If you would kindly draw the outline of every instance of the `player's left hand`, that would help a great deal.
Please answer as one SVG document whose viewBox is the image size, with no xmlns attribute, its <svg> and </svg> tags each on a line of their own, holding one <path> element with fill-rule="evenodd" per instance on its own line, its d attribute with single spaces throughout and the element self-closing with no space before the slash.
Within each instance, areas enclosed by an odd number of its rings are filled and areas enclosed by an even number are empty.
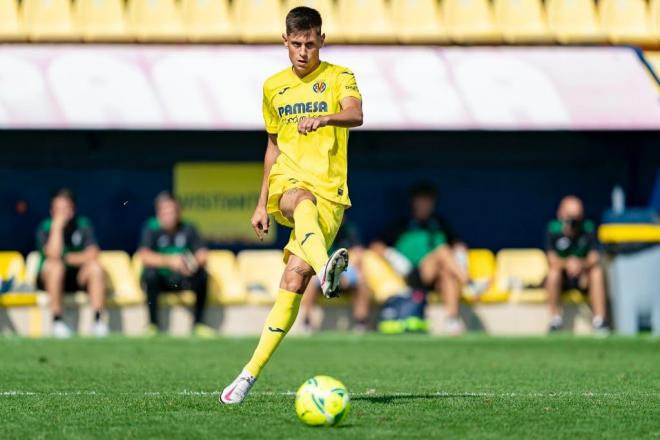
<svg viewBox="0 0 660 440">
<path fill-rule="evenodd" d="M 327 125 L 327 119 L 323 117 L 315 117 L 309 118 L 303 117 L 305 118 L 301 118 L 298 124 L 298 132 L 303 135 L 307 135 L 308 133 L 313 132 Z"/>
</svg>

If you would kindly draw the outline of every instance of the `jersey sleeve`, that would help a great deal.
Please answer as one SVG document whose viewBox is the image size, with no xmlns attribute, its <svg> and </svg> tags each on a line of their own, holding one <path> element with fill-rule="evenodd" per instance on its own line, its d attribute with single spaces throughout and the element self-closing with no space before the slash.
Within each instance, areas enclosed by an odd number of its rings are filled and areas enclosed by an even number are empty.
<svg viewBox="0 0 660 440">
<path fill-rule="evenodd" d="M 156 250 L 156 243 L 154 231 L 150 228 L 148 222 L 143 226 L 139 246 L 141 248 L 146 248 L 152 250 Z"/>
<path fill-rule="evenodd" d="M 189 247 L 190 251 L 194 253 L 203 248 L 205 248 L 205 244 L 203 240 L 200 236 L 197 230 L 194 226 L 190 225 L 188 235 L 189 233 Z"/>
<path fill-rule="evenodd" d="M 340 101 L 347 97 L 354 97 L 362 101 L 362 96 L 357 85 L 357 82 L 354 73 L 349 69 L 344 68 L 339 72 L 337 84 L 338 84 L 338 89 L 337 94 L 339 102 Z"/>
<path fill-rule="evenodd" d="M 41 224 L 37 231 L 36 236 L 36 246 L 38 251 L 43 252 L 49 237 L 49 231 L 44 228 Z"/>
<path fill-rule="evenodd" d="M 545 251 L 548 252 L 556 252 L 555 244 L 556 240 L 556 235 L 553 231 L 552 223 L 551 223 L 547 226 L 545 236 Z"/>
<path fill-rule="evenodd" d="M 599 250 L 599 242 L 597 236 L 596 227 L 594 223 L 587 219 L 586 223 L 585 232 L 587 236 L 587 244 L 588 252 L 596 250 Z"/>
<path fill-rule="evenodd" d="M 265 128 L 269 134 L 277 134 L 279 126 L 279 119 L 277 113 L 272 105 L 271 98 L 270 94 L 264 85 L 263 91 L 262 110 Z"/>
<path fill-rule="evenodd" d="M 91 246 L 97 246 L 98 244 L 96 237 L 94 233 L 93 226 L 88 221 L 84 226 L 80 228 L 83 238 L 81 248 L 85 249 Z"/>
</svg>

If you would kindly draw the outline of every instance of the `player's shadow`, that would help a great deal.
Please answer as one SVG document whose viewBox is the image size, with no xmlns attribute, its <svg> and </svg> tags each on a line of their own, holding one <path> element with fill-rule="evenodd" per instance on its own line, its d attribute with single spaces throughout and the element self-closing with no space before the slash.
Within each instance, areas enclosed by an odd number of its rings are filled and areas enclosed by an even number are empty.
<svg viewBox="0 0 660 440">
<path fill-rule="evenodd" d="M 405 401 L 416 400 L 429 400 L 427 401 L 452 398 L 475 398 L 479 396 L 473 394 L 457 393 L 445 393 L 441 394 L 435 393 L 420 393 L 418 394 L 396 394 L 352 396 L 351 401 L 363 401 L 371 403 L 384 404 L 392 404 L 405 403 Z"/>
</svg>

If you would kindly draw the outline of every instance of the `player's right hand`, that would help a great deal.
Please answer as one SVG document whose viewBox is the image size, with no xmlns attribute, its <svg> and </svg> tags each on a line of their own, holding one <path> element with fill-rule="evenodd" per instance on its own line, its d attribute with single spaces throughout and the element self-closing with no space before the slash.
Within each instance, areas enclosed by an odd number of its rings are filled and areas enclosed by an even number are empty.
<svg viewBox="0 0 660 440">
<path fill-rule="evenodd" d="M 251 224 L 259 240 L 262 241 L 264 237 L 268 232 L 270 224 L 270 219 L 265 208 L 266 207 L 257 207 L 253 215 L 251 220 Z"/>
<path fill-rule="evenodd" d="M 193 273 L 187 265 L 184 259 L 183 255 L 177 255 L 173 255 L 169 257 L 168 261 L 168 265 L 170 269 L 184 276 L 191 276 Z"/>
<path fill-rule="evenodd" d="M 61 230 L 65 227 L 69 220 L 68 216 L 65 215 L 61 213 L 54 213 L 52 217 L 52 221 L 51 225 L 52 229 L 59 230 Z"/>
</svg>

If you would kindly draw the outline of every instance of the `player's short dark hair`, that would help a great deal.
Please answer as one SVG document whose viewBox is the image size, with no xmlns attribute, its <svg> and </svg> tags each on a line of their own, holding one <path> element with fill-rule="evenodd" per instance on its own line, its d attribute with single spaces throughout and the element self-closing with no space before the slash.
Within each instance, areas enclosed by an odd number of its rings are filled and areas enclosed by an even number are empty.
<svg viewBox="0 0 660 440">
<path fill-rule="evenodd" d="M 75 198 L 74 194 L 70 189 L 66 188 L 61 188 L 54 192 L 51 197 L 51 204 L 55 199 L 60 198 L 65 198 L 69 200 L 74 206 L 75 204 Z"/>
<path fill-rule="evenodd" d="M 157 210 L 159 206 L 162 202 L 171 201 L 178 204 L 178 200 L 176 198 L 171 192 L 167 191 L 160 191 L 162 192 L 158 193 L 154 200 L 154 208 Z"/>
<path fill-rule="evenodd" d="M 410 198 L 413 199 L 422 197 L 426 198 L 437 199 L 438 194 L 436 189 L 434 185 L 428 182 L 424 182 L 416 185 L 412 188 L 410 194 Z"/>
<path fill-rule="evenodd" d="M 304 33 L 315 29 L 319 35 L 321 35 L 322 23 L 322 19 L 320 13 L 316 10 L 309 7 L 302 6 L 291 9 L 287 14 L 285 22 L 286 24 L 286 34 L 288 35 L 296 33 Z"/>
</svg>

